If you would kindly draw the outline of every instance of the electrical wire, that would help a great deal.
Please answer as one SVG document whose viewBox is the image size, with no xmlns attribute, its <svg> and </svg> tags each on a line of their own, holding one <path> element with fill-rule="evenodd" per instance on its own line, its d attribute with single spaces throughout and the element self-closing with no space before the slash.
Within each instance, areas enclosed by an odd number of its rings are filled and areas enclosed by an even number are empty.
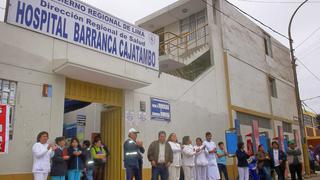
<svg viewBox="0 0 320 180">
<path fill-rule="evenodd" d="M 308 72 L 309 70 L 309 74 L 310 72 L 320 83 L 320 78 L 307 67 L 303 62 L 298 59 L 296 59 Z"/>
<path fill-rule="evenodd" d="M 315 30 L 306 38 L 294 48 L 296 50 L 297 49 L 302 45 L 308 40 L 317 32 L 320 30 L 320 26 Z"/>
<path fill-rule="evenodd" d="M 241 12 L 254 20 L 263 26 L 267 28 L 273 32 L 289 40 L 289 38 L 283 34 L 277 31 L 271 27 L 267 25 L 261 21 L 249 14 L 243 10 L 241 9 L 237 6 L 227 0 L 225 0 L 226 2 Z"/>
<path fill-rule="evenodd" d="M 313 113 L 318 114 L 314 109 L 309 106 L 304 102 L 302 102 L 302 104 L 309 108 L 312 112 L 313 110 Z"/>
<path fill-rule="evenodd" d="M 214 9 L 221 14 L 228 18 L 234 22 L 238 24 L 249 31 L 250 32 L 254 34 L 263 39 L 266 37 L 262 35 L 246 26 L 235 19 L 233 18 L 229 15 L 217 8 L 211 4 L 207 2 L 205 1 L 207 0 L 200 0 L 204 3 L 208 5 Z M 286 49 L 283 48 L 285 47 L 279 47 L 279 46 L 275 44 L 277 43 L 272 43 L 272 45 L 287 53 L 289 51 Z"/>
<path fill-rule="evenodd" d="M 315 99 L 320 98 L 320 96 L 317 96 L 313 97 L 302 100 L 300 101 L 307 101 Z"/>
</svg>

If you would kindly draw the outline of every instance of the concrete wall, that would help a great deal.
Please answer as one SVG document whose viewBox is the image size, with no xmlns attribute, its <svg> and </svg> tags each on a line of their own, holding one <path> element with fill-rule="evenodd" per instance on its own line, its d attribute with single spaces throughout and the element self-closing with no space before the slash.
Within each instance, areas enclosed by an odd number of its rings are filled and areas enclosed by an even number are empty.
<svg viewBox="0 0 320 180">
<path fill-rule="evenodd" d="M 1 34 L 0 43 L 0 78 L 18 81 L 17 90 L 16 109 L 15 114 L 13 140 L 9 141 L 9 154 L 0 155 L 0 174 L 14 174 L 27 172 L 31 172 L 32 164 L 32 155 L 31 150 L 32 146 L 36 141 L 36 137 L 39 132 L 44 130 L 49 132 L 50 137 L 49 142 L 54 141 L 54 137 L 62 135 L 65 80 L 64 77 L 53 74 L 51 70 L 52 63 L 51 59 L 52 55 L 53 39 L 20 29 L 0 23 L 0 30 Z M 52 97 L 42 97 L 42 84 L 48 84 L 52 85 L 53 92 Z"/>
<path fill-rule="evenodd" d="M 139 121 L 136 115 L 135 117 L 133 122 L 126 121 L 125 126 L 125 132 L 127 132 L 129 128 L 134 127 L 141 131 L 138 138 L 143 141 L 146 149 L 152 141 L 157 139 L 157 133 L 161 130 L 165 130 L 168 134 L 174 132 L 176 133 L 180 142 L 182 141 L 182 137 L 188 134 L 195 143 L 195 137 L 200 137 L 204 139 L 205 131 L 211 131 L 215 142 L 224 140 L 224 131 L 229 127 L 227 113 L 219 110 L 221 106 L 219 102 L 216 80 L 217 76 L 215 75 L 216 71 L 214 67 L 212 67 L 194 82 L 183 80 L 173 76 L 165 74 L 162 74 L 160 78 L 154 81 L 154 83 L 148 87 L 137 90 L 125 92 L 125 111 L 132 111 L 136 114 L 139 112 L 139 105 L 140 101 L 146 101 L 147 113 L 146 121 Z M 171 122 L 158 121 L 150 119 L 150 98 L 153 97 L 169 100 L 171 107 Z M 150 165 L 145 154 L 145 167 L 150 167 Z"/>
<path fill-rule="evenodd" d="M 290 60 L 289 51 L 286 47 L 271 37 L 273 55 L 272 57 L 265 55 L 264 40 L 265 32 L 254 23 L 224 1 L 220 1 L 223 5 L 223 11 L 231 17 L 222 16 L 222 21 L 224 48 L 227 49 L 229 56 L 228 61 L 232 104 L 238 106 L 260 112 L 271 114 L 292 120 L 294 116 L 297 116 L 296 105 L 294 93 L 293 76 Z M 276 79 L 276 83 L 278 98 L 271 98 L 269 92 L 268 77 L 271 76 Z M 239 22 L 248 28 L 245 28 L 237 23 Z"/>
</svg>

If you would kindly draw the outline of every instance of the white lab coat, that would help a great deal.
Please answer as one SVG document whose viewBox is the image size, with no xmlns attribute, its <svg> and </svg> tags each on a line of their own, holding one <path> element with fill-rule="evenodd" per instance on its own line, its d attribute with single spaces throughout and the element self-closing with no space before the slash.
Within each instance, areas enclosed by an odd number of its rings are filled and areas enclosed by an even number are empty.
<svg viewBox="0 0 320 180">
<path fill-rule="evenodd" d="M 216 153 L 209 153 L 211 154 L 207 154 L 208 165 L 207 174 L 207 179 L 210 180 L 217 180 L 221 178 L 220 176 L 219 169 L 217 163 L 217 158 Z M 211 150 L 216 149 L 216 146 L 214 142 L 212 141 L 209 142 L 205 140 L 203 144 L 208 152 L 213 151 Z"/>
<path fill-rule="evenodd" d="M 195 155 L 196 153 L 193 146 L 190 144 L 185 146 L 184 147 L 182 153 L 182 161 L 184 173 L 184 176 L 185 180 L 194 180 L 195 178 L 195 168 L 194 170 L 195 162 Z"/>
<path fill-rule="evenodd" d="M 48 144 L 42 144 L 39 142 L 37 143 L 35 143 L 32 148 L 33 158 L 33 165 L 32 172 L 35 173 L 39 173 L 48 174 L 50 171 L 51 166 L 50 165 L 50 159 L 54 152 L 50 149 L 51 150 L 46 149 L 48 148 Z"/>
<path fill-rule="evenodd" d="M 200 150 L 195 156 L 195 172 L 196 180 L 206 180 L 207 176 L 208 161 L 206 155 L 207 157 L 208 152 L 207 149 L 203 149 L 204 146 L 194 146 L 195 150 L 200 149 Z"/>
<path fill-rule="evenodd" d="M 173 152 L 173 161 L 169 167 L 168 169 L 169 171 L 169 180 L 179 180 L 180 178 L 181 159 L 181 152 L 182 152 L 180 144 L 178 143 L 173 142 L 169 141 L 169 143 Z"/>
</svg>

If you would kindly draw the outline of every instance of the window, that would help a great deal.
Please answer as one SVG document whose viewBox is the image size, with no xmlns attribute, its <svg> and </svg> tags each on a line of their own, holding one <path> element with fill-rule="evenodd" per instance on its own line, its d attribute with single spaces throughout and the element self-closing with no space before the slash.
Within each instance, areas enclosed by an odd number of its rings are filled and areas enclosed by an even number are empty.
<svg viewBox="0 0 320 180">
<path fill-rule="evenodd" d="M 239 112 L 237 112 L 237 118 L 239 119 L 240 123 L 241 124 L 245 125 L 252 126 L 252 121 L 254 120 L 258 121 L 259 127 L 260 128 L 271 129 L 271 123 L 270 119 L 265 118 L 261 117 L 248 114 Z"/>
<path fill-rule="evenodd" d="M 312 117 L 312 116 L 304 114 L 303 117 L 304 115 L 304 124 L 308 126 L 313 126 Z"/>
<path fill-rule="evenodd" d="M 8 105 L 10 106 L 10 110 L 9 129 L 9 134 L 11 140 L 12 138 L 13 133 L 14 117 L 15 104 L 16 98 L 17 82 L 7 80 L 3 79 L 0 79 L 0 103 L 4 105 Z"/>
<path fill-rule="evenodd" d="M 205 35 L 205 32 L 193 32 L 198 28 L 202 27 L 203 26 L 207 23 L 206 12 L 206 10 L 205 9 L 197 13 L 193 14 L 188 17 L 185 18 L 180 21 L 180 33 L 182 34 L 191 33 L 188 38 L 189 41 L 193 40 L 197 37 L 198 38 L 200 38 Z M 184 39 L 181 40 L 184 41 Z"/>
<path fill-rule="evenodd" d="M 292 124 L 285 122 L 281 123 L 283 124 L 283 132 L 292 133 Z"/>
<path fill-rule="evenodd" d="M 272 97 L 277 98 L 278 97 L 277 94 L 276 82 L 274 78 L 270 77 L 269 78 L 269 86 L 271 94 Z"/>
<path fill-rule="evenodd" d="M 266 55 L 271 56 L 269 57 L 273 57 L 272 51 L 272 47 L 271 38 L 269 35 L 265 35 L 264 40 L 265 51 Z"/>
</svg>

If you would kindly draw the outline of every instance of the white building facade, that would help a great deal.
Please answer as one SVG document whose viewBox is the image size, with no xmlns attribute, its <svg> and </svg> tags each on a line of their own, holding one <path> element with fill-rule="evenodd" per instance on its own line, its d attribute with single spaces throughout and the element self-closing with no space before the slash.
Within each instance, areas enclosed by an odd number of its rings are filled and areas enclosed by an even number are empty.
<svg viewBox="0 0 320 180">
<path fill-rule="evenodd" d="M 101 114 L 99 125 L 92 132 L 100 133 L 105 143 L 110 147 L 111 155 L 107 169 L 109 179 L 124 179 L 124 172 L 122 164 L 122 143 L 126 140 L 128 130 L 133 127 L 141 131 L 138 138 L 144 142 L 145 148 L 157 137 L 157 132 L 163 130 L 169 133 L 176 133 L 179 139 L 188 134 L 193 140 L 198 137 L 204 138 L 205 132 L 212 131 L 214 142 L 225 141 L 225 130 L 235 127 L 235 119 L 239 119 L 241 135 L 245 141 L 247 134 L 252 133 L 252 120 L 258 121 L 260 132 L 266 133 L 270 140 L 279 137 L 278 126 L 282 129 L 286 139 L 294 139 L 298 141 L 299 131 L 291 63 L 288 49 L 243 15 L 224 1 L 220 0 L 206 1 L 180 0 L 136 22 L 139 27 L 158 34 L 160 43 L 159 71 L 62 40 L 5 23 L 0 23 L 0 79 L 17 83 L 12 130 L 12 138 L 9 143 L 9 151 L 5 154 L 0 154 L 0 179 L 8 179 L 14 177 L 18 179 L 32 179 L 31 169 L 32 161 L 31 147 L 35 141 L 37 133 L 44 130 L 49 132 L 51 140 L 63 134 L 64 112 L 64 102 L 66 98 L 107 105 Z M 170 117 L 166 120 L 152 118 L 151 98 L 164 99 L 170 106 Z M 145 154 L 143 174 L 145 178 L 150 177 L 150 165 Z M 52 96 L 44 97 L 42 93 L 44 84 L 52 85 Z M 228 162 L 230 176 L 235 176 L 234 161 L 230 158 Z M 225 12 L 226 16 L 218 11 Z M 90 133 L 85 137 L 90 138 Z"/>
</svg>

